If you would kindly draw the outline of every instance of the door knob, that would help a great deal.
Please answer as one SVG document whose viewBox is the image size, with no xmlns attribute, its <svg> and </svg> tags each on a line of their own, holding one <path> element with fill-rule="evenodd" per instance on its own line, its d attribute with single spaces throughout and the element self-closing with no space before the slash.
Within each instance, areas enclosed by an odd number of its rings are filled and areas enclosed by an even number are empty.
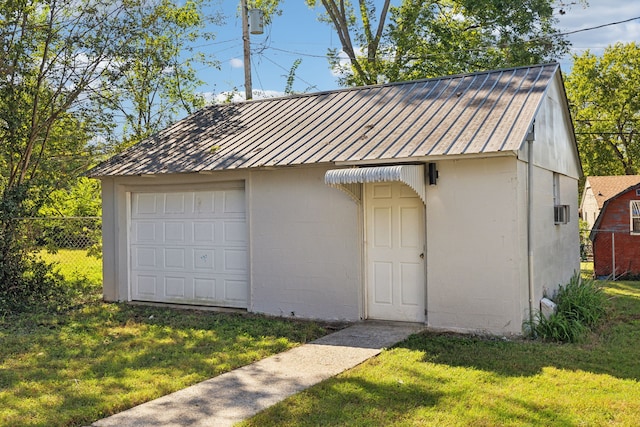
<svg viewBox="0 0 640 427">
<path fill-rule="evenodd" d="M 424 253 L 422 253 L 418 256 L 422 259 L 424 259 Z"/>
</svg>

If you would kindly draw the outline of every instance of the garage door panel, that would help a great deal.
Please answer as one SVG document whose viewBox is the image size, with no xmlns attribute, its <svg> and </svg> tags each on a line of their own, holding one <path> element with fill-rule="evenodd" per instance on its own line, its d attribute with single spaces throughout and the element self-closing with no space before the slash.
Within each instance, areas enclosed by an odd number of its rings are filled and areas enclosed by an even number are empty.
<svg viewBox="0 0 640 427">
<path fill-rule="evenodd" d="M 162 266 L 167 270 L 176 270 L 174 269 L 184 270 L 186 267 L 186 250 L 183 248 L 165 248 L 163 252 L 163 262 Z"/>
<path fill-rule="evenodd" d="M 186 293 L 186 279 L 183 277 L 179 277 L 165 276 L 164 282 L 165 286 L 165 291 L 164 296 L 171 298 L 188 298 L 188 295 Z"/>
<path fill-rule="evenodd" d="M 193 235 L 193 239 L 194 243 L 201 243 L 208 244 L 215 243 L 216 234 L 215 231 L 215 222 L 193 222 L 192 225 Z"/>
<path fill-rule="evenodd" d="M 155 215 L 160 211 L 159 206 L 161 204 L 162 200 L 159 199 L 157 194 L 149 193 L 151 194 L 140 193 L 135 195 L 134 200 L 134 207 L 133 214 L 138 216 L 147 215 Z"/>
<path fill-rule="evenodd" d="M 164 196 L 164 206 L 163 213 L 170 215 L 183 214 L 187 213 L 185 209 L 186 209 L 186 198 L 192 194 L 190 193 L 165 193 Z"/>
<path fill-rule="evenodd" d="M 132 259 L 133 263 L 139 267 L 139 270 L 150 269 L 155 269 L 158 265 L 158 260 L 156 248 L 152 247 L 146 247 L 142 246 L 133 248 L 132 255 Z"/>
<path fill-rule="evenodd" d="M 209 216 L 215 212 L 215 192 L 208 191 L 206 192 L 199 192 L 195 194 L 194 199 L 193 212 L 199 216 Z"/>
<path fill-rule="evenodd" d="M 247 255 L 246 251 L 242 250 L 223 250 L 224 258 L 224 272 L 239 272 L 247 270 Z"/>
<path fill-rule="evenodd" d="M 216 280 L 208 278 L 194 278 L 194 285 L 195 299 L 201 300 L 205 300 L 216 301 Z"/>
<path fill-rule="evenodd" d="M 224 192 L 223 197 L 223 204 L 222 213 L 229 214 L 235 213 L 238 214 L 245 214 L 245 200 L 244 191 L 240 190 L 229 190 Z"/>
<path fill-rule="evenodd" d="M 156 295 L 157 291 L 157 277 L 154 275 L 135 275 L 134 287 L 136 292 L 140 295 L 152 296 Z"/>
<path fill-rule="evenodd" d="M 225 221 L 223 224 L 223 239 L 224 243 L 240 243 L 244 247 L 247 241 L 246 227 L 246 223 L 243 221 Z"/>
<path fill-rule="evenodd" d="M 136 241 L 141 242 L 155 242 L 157 238 L 156 233 L 156 223 L 149 221 L 138 221 L 133 228 L 133 233 Z"/>
<path fill-rule="evenodd" d="M 131 235 L 131 276 L 132 296 L 133 300 L 242 307 L 247 307 L 248 291 L 248 274 L 247 227 L 244 210 L 244 190 L 235 189 L 225 190 L 172 193 L 136 193 L 132 194 Z"/>
<path fill-rule="evenodd" d="M 215 249 L 194 249 L 193 254 L 194 270 L 209 270 L 213 271 L 215 264 Z"/>
<path fill-rule="evenodd" d="M 163 222 L 164 237 L 164 241 L 169 242 L 185 242 L 187 238 L 185 231 L 185 223 L 181 221 L 181 222 Z"/>
<path fill-rule="evenodd" d="M 232 302 L 239 303 L 246 301 L 247 297 L 247 282 L 239 280 L 230 280 L 224 280 L 224 284 L 225 300 Z"/>
</svg>

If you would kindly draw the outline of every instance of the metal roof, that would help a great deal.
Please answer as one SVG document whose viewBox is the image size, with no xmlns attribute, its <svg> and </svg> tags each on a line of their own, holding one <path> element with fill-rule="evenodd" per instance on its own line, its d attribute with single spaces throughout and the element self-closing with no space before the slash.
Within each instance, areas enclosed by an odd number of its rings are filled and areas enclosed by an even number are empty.
<svg viewBox="0 0 640 427">
<path fill-rule="evenodd" d="M 178 122 L 104 162 L 88 172 L 92 177 L 197 172 L 270 166 L 275 167 L 318 163 L 363 162 L 400 162 L 423 157 L 509 152 L 517 151 L 524 141 L 547 89 L 559 71 L 556 63 L 382 85 L 359 87 L 334 91 L 210 106 Z"/>
</svg>

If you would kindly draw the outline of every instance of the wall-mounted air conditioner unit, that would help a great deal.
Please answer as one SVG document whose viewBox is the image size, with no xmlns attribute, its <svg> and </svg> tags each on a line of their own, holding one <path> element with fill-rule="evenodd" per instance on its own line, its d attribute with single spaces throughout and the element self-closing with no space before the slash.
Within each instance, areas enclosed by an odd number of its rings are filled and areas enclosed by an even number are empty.
<svg viewBox="0 0 640 427">
<path fill-rule="evenodd" d="M 569 205 L 555 205 L 554 208 L 554 223 L 557 224 L 565 224 L 569 222 Z"/>
</svg>

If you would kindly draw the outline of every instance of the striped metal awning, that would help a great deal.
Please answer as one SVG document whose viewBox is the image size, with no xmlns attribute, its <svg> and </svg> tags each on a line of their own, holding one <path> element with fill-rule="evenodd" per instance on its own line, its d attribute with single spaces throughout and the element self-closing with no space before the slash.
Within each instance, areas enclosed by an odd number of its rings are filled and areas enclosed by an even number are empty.
<svg viewBox="0 0 640 427">
<path fill-rule="evenodd" d="M 359 188 L 359 184 L 365 183 L 382 182 L 401 182 L 413 189 L 425 204 L 425 182 L 424 165 L 395 165 L 391 166 L 364 167 L 328 170 L 325 174 L 325 184 L 343 190 L 356 200 L 360 202 L 361 196 Z"/>
</svg>

